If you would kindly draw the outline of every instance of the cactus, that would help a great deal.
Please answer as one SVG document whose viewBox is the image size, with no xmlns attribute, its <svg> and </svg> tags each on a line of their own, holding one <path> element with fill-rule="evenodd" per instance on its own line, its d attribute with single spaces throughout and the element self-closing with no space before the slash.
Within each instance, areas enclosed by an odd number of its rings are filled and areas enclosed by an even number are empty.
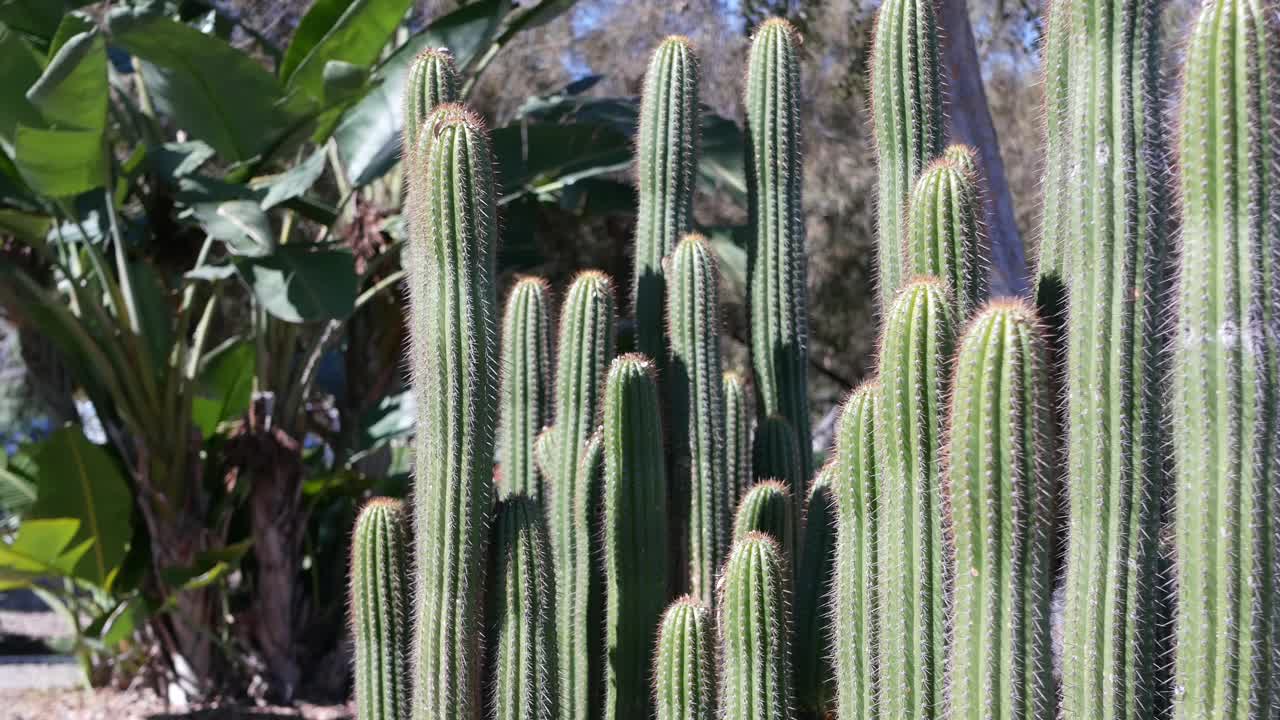
<svg viewBox="0 0 1280 720">
<path fill-rule="evenodd" d="M 500 464 L 506 492 L 511 494 L 522 493 L 539 503 L 543 501 L 544 487 L 533 455 L 536 438 L 552 417 L 550 378 L 552 365 L 550 328 L 551 308 L 549 285 L 542 278 L 526 277 L 517 281 L 509 295 L 504 315 L 502 336 L 503 374 L 501 388 L 501 411 L 499 432 Z"/>
<path fill-rule="evenodd" d="M 548 543 L 542 509 L 529 497 L 514 493 L 500 504 L 496 513 L 493 541 L 493 571 L 490 577 L 488 639 L 492 655 L 489 665 L 493 692 L 490 716 L 494 720 L 554 720 L 559 718 L 556 650 L 553 613 L 554 591 Z"/>
<path fill-rule="evenodd" d="M 945 280 L 954 303 L 957 318 L 968 318 L 986 296 L 986 269 L 983 259 L 981 228 L 982 208 L 975 163 L 966 168 L 948 156 L 934 162 L 920 176 L 910 201 L 906 250 L 908 270 L 912 275 L 932 275 Z M 963 156 L 965 152 L 949 150 L 952 155 Z"/>
<path fill-rule="evenodd" d="M 637 150 L 637 175 L 638 199 L 633 286 L 633 309 L 636 321 L 636 348 L 662 365 L 668 356 L 664 329 L 663 303 L 667 296 L 663 263 L 679 241 L 692 227 L 692 212 L 700 121 L 698 101 L 698 67 L 693 48 L 687 38 L 673 36 L 665 39 L 653 53 L 643 82 Z"/>
<path fill-rule="evenodd" d="M 751 355 L 761 416 L 780 415 L 790 421 L 800 453 L 800 475 L 792 486 L 801 494 L 812 472 L 811 446 L 807 386 L 807 275 L 804 224 L 801 195 L 803 171 L 800 152 L 798 32 L 783 19 L 770 19 L 758 29 L 751 43 L 746 95 L 747 126 L 750 143 L 747 166 L 750 222 L 756 232 L 748 253 L 748 287 L 751 328 Z"/>
<path fill-rule="evenodd" d="M 783 481 L 788 488 L 796 488 L 802 485 L 801 453 L 795 442 L 795 434 L 789 422 L 781 416 L 775 415 L 765 418 L 758 424 L 753 441 L 752 458 L 752 468 L 757 480 L 773 479 Z M 799 520 L 799 511 L 794 516 Z"/>
<path fill-rule="evenodd" d="M 878 245 L 879 289 L 881 312 L 888 314 L 895 297 L 908 278 L 903 250 L 908 201 L 917 178 L 927 165 L 943 152 L 944 128 L 942 79 L 935 3 L 921 0 L 888 0 L 882 4 L 876 19 L 871 67 L 871 92 L 878 167 Z"/>
<path fill-rule="evenodd" d="M 784 552 L 783 558 L 790 568 L 791 558 L 795 547 L 794 512 L 792 508 L 792 496 L 787 485 L 783 482 L 771 478 L 759 482 L 744 495 L 735 517 L 733 539 L 736 544 L 752 533 L 764 533 L 774 538 Z"/>
<path fill-rule="evenodd" d="M 955 719 L 1020 718 L 1035 720 L 1055 717 L 1057 696 L 1051 659 L 1050 604 L 1054 574 L 1056 490 L 1052 464 L 1057 455 L 1052 432 L 1053 399 L 1049 393 L 1044 345 L 1033 310 L 1022 301 L 996 301 L 980 312 L 965 334 L 957 354 L 948 443 L 947 501 L 951 519 L 955 566 L 950 657 L 947 668 L 948 717 Z"/>
<path fill-rule="evenodd" d="M 1035 293 L 1042 318 L 1050 323 L 1054 320 L 1043 312 L 1045 305 L 1040 298 L 1046 295 L 1054 300 L 1054 306 L 1060 306 L 1065 287 L 1065 242 L 1062 237 L 1065 206 L 1069 189 L 1067 172 L 1069 156 L 1066 146 L 1068 135 L 1068 89 L 1071 4 L 1070 0 L 1058 0 L 1048 4 L 1045 13 L 1045 44 L 1043 56 L 1045 99 L 1044 103 L 1046 154 L 1042 191 L 1041 226 L 1036 272 Z"/>
<path fill-rule="evenodd" d="M 1280 10 L 1272 0 L 1214 0 L 1205 4 L 1188 46 L 1179 143 L 1183 222 L 1171 408 L 1176 466 L 1176 553 L 1179 563 L 1175 716 L 1183 720 L 1274 717 L 1280 702 L 1280 422 Z"/>
<path fill-rule="evenodd" d="M 880 368 L 882 397 L 876 419 L 876 465 L 880 472 L 879 558 L 881 596 L 880 639 L 882 706 L 884 716 L 893 720 L 914 720 L 941 716 L 945 626 L 945 598 L 948 585 L 941 491 L 942 421 L 950 373 L 949 362 L 955 334 L 955 321 L 943 282 L 932 277 L 913 280 L 902 291 L 886 319 L 881 346 Z"/>
<path fill-rule="evenodd" d="M 715 702 L 714 679 L 714 648 L 712 644 L 712 618 L 707 606 L 694 598 L 686 596 L 676 600 L 666 611 L 659 631 L 654 683 L 658 720 L 714 720 Z"/>
<path fill-rule="evenodd" d="M 1159 12 L 1163 4 L 1156 0 L 1067 0 L 1069 17 L 1051 31 L 1069 31 L 1066 137 L 1054 143 L 1065 162 L 1067 192 L 1058 229 L 1070 305 L 1067 322 L 1068 448 L 1070 519 L 1065 621 L 1063 633 L 1063 705 L 1066 718 L 1104 719 L 1162 717 L 1168 709 L 1167 574 L 1160 547 L 1168 482 L 1168 448 L 1161 429 L 1165 342 L 1162 331 L 1167 279 L 1166 145 L 1159 101 Z"/>
<path fill-rule="evenodd" d="M 561 697 L 560 708 L 565 720 L 591 720 L 600 701 L 602 675 L 595 660 L 603 651 L 602 623 L 603 587 L 598 564 L 600 535 L 598 503 L 599 461 L 591 461 L 589 441 L 597 431 L 605 378 L 614 350 L 615 317 L 613 288 L 607 276 L 591 271 L 579 274 L 570 287 L 560 312 L 555 393 L 555 425 L 540 437 L 538 451 L 549 488 L 544 503 L 548 507 L 557 590 L 557 631 Z"/>
<path fill-rule="evenodd" d="M 725 568 L 718 608 L 721 673 L 720 684 L 720 717 L 735 720 L 792 720 L 794 707 L 789 653 L 790 622 L 787 601 L 787 565 L 782 551 L 771 536 L 760 533 L 751 533 L 736 543 Z"/>
<path fill-rule="evenodd" d="M 800 709 L 824 718 L 832 699 L 835 679 L 832 664 L 832 648 L 828 624 L 832 616 L 832 600 L 837 511 L 833 483 L 835 468 L 829 464 L 820 471 L 811 485 L 804 515 L 803 535 L 797 567 L 795 592 L 796 624 L 793 664 L 797 686 L 796 691 Z"/>
<path fill-rule="evenodd" d="M 724 373 L 722 386 L 725 411 L 724 436 L 727 473 L 732 482 L 731 501 L 735 505 L 747 491 L 754 480 L 751 466 L 753 401 L 745 379 L 738 373 L 730 371 Z"/>
<path fill-rule="evenodd" d="M 356 708 L 358 720 L 401 720 L 408 717 L 409 690 L 406 686 L 409 677 L 408 668 L 408 565 L 406 550 L 409 540 L 406 512 L 401 501 L 376 497 L 368 503 L 357 518 L 352 545 L 351 578 L 351 623 L 354 642 Z"/>
<path fill-rule="evenodd" d="M 836 493 L 838 514 L 833 625 L 837 687 L 837 715 L 844 720 L 872 720 L 878 716 L 876 649 L 878 645 L 877 569 L 878 477 L 874 447 L 875 423 L 881 389 L 875 381 L 860 386 L 850 394 L 841 411 L 836 434 L 835 466 L 832 481 Z"/>
<path fill-rule="evenodd" d="M 415 445 L 416 467 L 413 493 L 416 559 L 413 712 L 416 720 L 472 720 L 480 713 L 479 641 L 482 618 L 478 599 L 483 588 L 487 539 L 486 521 L 491 508 L 498 365 L 493 277 L 496 238 L 493 174 L 488 135 L 482 120 L 458 105 L 445 105 L 433 112 L 422 131 L 424 145 L 408 168 L 411 229 L 406 258 L 410 292 L 411 365 L 417 408 Z"/>
<path fill-rule="evenodd" d="M 603 414 L 603 444 L 605 471 L 604 508 L 604 561 L 606 584 L 606 720 L 649 717 L 652 700 L 649 689 L 655 631 L 668 601 L 667 490 L 658 392 L 652 363 L 640 354 L 629 354 L 616 359 L 609 370 Z"/>
<path fill-rule="evenodd" d="M 404 95 L 402 143 L 404 157 L 409 158 L 412 152 L 419 148 L 419 133 L 434 109 L 439 105 L 456 102 L 458 98 L 456 66 L 450 53 L 446 49 L 428 48 L 418 54 L 410 65 Z"/>
<path fill-rule="evenodd" d="M 733 505 L 733 479 L 729 476 L 723 423 L 725 415 L 720 354 L 719 275 L 712 249 L 700 235 L 689 235 L 681 241 L 670 258 L 667 306 L 671 350 L 669 395 L 673 400 L 670 412 L 676 437 L 673 447 L 678 454 L 689 459 L 687 530 L 690 593 L 709 605 L 714 602 L 715 577 L 727 553 Z"/>
</svg>

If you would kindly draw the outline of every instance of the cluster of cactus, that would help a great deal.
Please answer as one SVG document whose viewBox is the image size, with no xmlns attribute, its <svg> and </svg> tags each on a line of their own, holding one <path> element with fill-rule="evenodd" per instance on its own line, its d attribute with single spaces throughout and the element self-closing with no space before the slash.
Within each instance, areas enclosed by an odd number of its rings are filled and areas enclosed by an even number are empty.
<svg viewBox="0 0 1280 720">
<path fill-rule="evenodd" d="M 430 50 L 414 65 L 405 114 L 412 233 L 407 253 L 413 380 L 419 411 L 412 514 L 395 501 L 374 500 L 359 517 L 352 553 L 352 628 L 356 643 L 356 695 L 360 720 L 420 718 L 725 720 L 999 718 L 1104 720 L 1269 718 L 1280 705 L 1280 61 L 1280 8 L 1271 0 L 1207 0 L 1189 41 L 1176 124 L 1160 118 L 1160 24 L 1154 0 L 1062 0 L 1047 9 L 1045 208 L 1034 298 L 987 298 L 982 173 L 972 149 L 943 145 L 943 81 L 933 3 L 886 0 L 879 13 L 871 70 L 880 182 L 880 294 L 883 320 L 876 371 L 842 405 L 828 462 L 814 473 L 807 388 L 806 260 L 801 193 L 799 35 L 785 20 L 767 20 L 752 38 L 746 81 L 751 380 L 722 366 L 716 248 L 690 230 L 698 143 L 697 63 L 689 40 L 672 37 L 657 48 L 646 75 L 637 150 L 640 200 L 632 300 L 638 352 L 616 357 L 613 283 L 600 272 L 582 272 L 564 294 L 555 338 L 550 285 L 536 277 L 515 281 L 500 325 L 495 290 L 493 173 L 484 123 L 452 100 L 453 71 L 447 54 Z M 1057 593 L 1065 599 L 1059 651 L 1052 640 Z"/>
</svg>

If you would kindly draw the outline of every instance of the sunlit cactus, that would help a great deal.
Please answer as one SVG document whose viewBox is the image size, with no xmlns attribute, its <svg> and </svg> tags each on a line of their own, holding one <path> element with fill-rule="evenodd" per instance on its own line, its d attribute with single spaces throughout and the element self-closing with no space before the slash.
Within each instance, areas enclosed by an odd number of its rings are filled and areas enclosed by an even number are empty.
<svg viewBox="0 0 1280 720">
<path fill-rule="evenodd" d="M 542 278 L 526 277 L 516 282 L 508 297 L 503 322 L 501 353 L 503 360 L 500 419 L 498 435 L 500 467 L 505 491 L 512 494 L 522 493 L 541 504 L 543 497 L 543 484 L 534 455 L 536 438 L 551 420 L 552 406 L 551 303 L 549 286 Z"/>
<path fill-rule="evenodd" d="M 418 149 L 420 131 L 433 110 L 440 105 L 458 101 L 456 66 L 451 54 L 446 49 L 426 48 L 415 57 L 409 68 L 404 95 L 402 142 L 404 158 L 409 158 L 412 152 Z"/>
<path fill-rule="evenodd" d="M 721 581 L 718 611 L 720 675 L 720 718 L 750 720 L 791 720 L 795 715 L 789 652 L 790 623 L 787 596 L 787 562 L 775 539 L 763 533 L 751 533 L 735 544 Z"/>
<path fill-rule="evenodd" d="M 666 611 L 658 634 L 656 665 L 654 674 L 657 720 L 715 720 L 715 649 L 713 641 L 713 619 L 708 606 L 691 597 L 686 596 L 675 601 Z"/>
<path fill-rule="evenodd" d="M 401 720 L 408 717 L 410 677 L 407 652 L 409 646 L 408 579 L 409 567 L 407 553 L 410 540 L 407 516 L 402 501 L 378 498 L 368 503 L 357 518 L 352 544 L 351 577 L 351 633 L 354 640 L 355 696 L 358 720 Z"/>
<path fill-rule="evenodd" d="M 784 552 L 784 560 L 790 565 L 795 546 L 795 513 L 792 507 L 793 499 L 789 487 L 783 482 L 767 478 L 756 484 L 743 496 L 734 519 L 733 539 L 736 544 L 752 533 L 764 533 L 774 538 Z"/>
<path fill-rule="evenodd" d="M 906 257 L 909 273 L 914 276 L 931 275 L 945 280 L 959 319 L 967 318 L 985 298 L 987 269 L 982 248 L 982 201 L 974 166 L 969 168 L 945 157 L 928 166 L 918 180 L 911 198 L 907 228 Z M 958 151 L 952 155 L 965 155 Z"/>
</svg>

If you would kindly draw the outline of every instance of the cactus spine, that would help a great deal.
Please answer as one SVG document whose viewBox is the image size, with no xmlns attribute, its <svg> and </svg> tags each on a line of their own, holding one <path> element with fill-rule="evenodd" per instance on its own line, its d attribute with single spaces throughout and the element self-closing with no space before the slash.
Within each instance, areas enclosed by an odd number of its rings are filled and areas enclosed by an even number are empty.
<svg viewBox="0 0 1280 720">
<path fill-rule="evenodd" d="M 725 408 L 725 428 L 724 433 L 727 474 L 733 484 L 731 500 L 736 504 L 749 488 L 754 479 L 751 466 L 753 402 L 745 380 L 740 374 L 730 371 L 723 375 L 723 396 Z"/>
<path fill-rule="evenodd" d="M 439 105 L 456 102 L 458 98 L 456 66 L 450 53 L 445 49 L 429 48 L 419 53 L 410 65 L 404 96 L 402 142 L 404 157 L 409 158 L 412 152 L 419 148 L 419 133 L 434 109 Z"/>
<path fill-rule="evenodd" d="M 1181 202 L 1183 222 L 1173 379 L 1172 412 L 1177 479 L 1176 544 L 1179 567 L 1175 715 L 1182 720 L 1274 717 L 1280 704 L 1280 411 L 1280 9 L 1270 0 L 1216 0 L 1206 3 L 1191 35 L 1180 119 Z"/>
<path fill-rule="evenodd" d="M 635 249 L 633 309 L 636 321 L 636 347 L 642 353 L 664 364 L 667 356 L 664 328 L 663 304 L 666 294 L 663 262 L 674 249 L 679 240 L 692 228 L 692 208 L 700 124 L 698 101 L 698 71 L 696 58 L 688 38 L 673 36 L 665 39 L 653 53 L 647 69 L 642 90 L 637 151 L 638 210 Z"/>
<path fill-rule="evenodd" d="M 943 282 L 932 278 L 915 279 L 904 288 L 887 317 L 881 347 L 880 371 L 883 395 L 876 421 L 876 464 L 880 472 L 879 559 L 881 598 L 880 632 L 882 708 L 885 717 L 900 720 L 940 717 L 944 662 L 945 600 L 948 585 L 941 492 L 942 420 L 950 372 L 949 363 L 955 335 L 955 322 Z"/>
<path fill-rule="evenodd" d="M 715 703 L 714 680 L 714 649 L 711 632 L 712 618 L 707 606 L 694 598 L 686 596 L 675 601 L 664 614 L 658 637 L 656 666 L 654 674 L 654 686 L 657 708 L 657 720 L 714 720 Z"/>
<path fill-rule="evenodd" d="M 668 601 L 667 493 L 660 409 L 653 364 L 641 354 L 629 354 L 614 360 L 608 376 L 604 407 L 603 440 L 605 472 L 604 511 L 604 560 L 606 584 L 606 720 L 648 717 L 652 713 L 649 675 L 653 667 L 654 632 Z"/>
<path fill-rule="evenodd" d="M 938 39 L 939 33 L 934 3 L 927 0 L 886 0 L 879 11 L 874 31 L 874 48 L 871 61 L 871 87 L 878 170 L 878 255 L 880 303 L 882 312 L 888 314 L 898 292 L 909 277 L 905 270 L 902 244 L 906 235 L 903 225 L 907 217 L 908 200 L 917 178 L 927 165 L 943 152 L 944 136 L 943 97 Z"/>
<path fill-rule="evenodd" d="M 844 404 L 837 427 L 835 461 L 833 478 L 838 510 L 834 606 L 834 637 L 837 686 L 837 716 L 845 720 L 872 720 L 878 717 L 876 650 L 878 646 L 877 570 L 878 478 L 875 453 L 875 422 L 881 390 L 876 382 L 868 382 L 854 390 Z"/>
<path fill-rule="evenodd" d="M 763 480 L 755 485 L 744 495 L 735 517 L 733 539 L 736 544 L 752 533 L 764 533 L 774 538 L 784 552 L 784 559 L 790 568 L 790 559 L 795 548 L 794 512 L 792 508 L 792 496 L 786 483 L 775 480 Z"/>
<path fill-rule="evenodd" d="M 551 371 L 550 290 L 545 280 L 533 277 L 519 279 L 510 292 L 504 314 L 502 338 L 503 370 L 500 425 L 499 429 L 500 461 L 506 492 L 511 494 L 524 493 L 537 503 L 542 503 L 544 487 L 533 455 L 536 438 L 551 419 Z"/>
<path fill-rule="evenodd" d="M 681 456 L 687 454 L 689 469 L 687 527 L 690 592 L 709 606 L 714 601 L 715 577 L 727 553 L 733 504 L 733 479 L 729 476 L 723 423 L 725 414 L 719 337 L 720 333 L 719 274 L 711 248 L 702 236 L 688 235 L 676 248 L 669 262 L 670 281 L 667 300 L 671 354 L 671 380 L 668 385 L 673 402 L 671 410 L 672 424 L 677 437 L 674 447 Z"/>
<path fill-rule="evenodd" d="M 801 452 L 799 476 L 791 487 L 802 496 L 812 471 L 807 385 L 807 276 L 802 189 L 803 171 L 800 150 L 798 32 L 783 19 L 770 19 L 757 30 L 751 45 L 747 79 L 746 110 L 750 149 L 747 161 L 750 221 L 757 233 L 748 253 L 748 286 L 752 344 L 751 353 L 761 416 L 782 415 L 790 423 Z"/>
<path fill-rule="evenodd" d="M 957 355 L 948 449 L 947 499 L 951 518 L 955 562 L 952 636 L 948 666 L 949 717 L 955 719 L 1049 719 L 1055 717 L 1057 692 L 1052 676 L 1050 610 L 1052 590 L 1056 491 L 1052 466 L 1057 451 L 1052 445 L 1052 410 L 1044 346 L 1033 310 L 1020 301 L 1000 301 L 985 308 L 966 332 Z"/>
<path fill-rule="evenodd" d="M 355 648 L 355 692 L 357 716 L 360 720 L 400 720 L 408 716 L 409 689 L 405 685 L 409 677 L 406 651 L 408 647 L 408 590 L 406 586 L 409 568 L 406 553 L 409 537 L 403 502 L 376 497 L 368 503 L 357 518 L 352 546 L 351 581 L 351 619 Z"/>
<path fill-rule="evenodd" d="M 795 590 L 796 625 L 794 667 L 800 709 L 824 718 L 832 699 L 835 680 L 832 665 L 832 647 L 828 624 L 831 619 L 837 508 L 832 481 L 836 469 L 828 464 L 820 471 L 811 485 L 804 515 L 803 539 L 800 545 Z"/>
<path fill-rule="evenodd" d="M 725 569 L 718 609 L 721 671 L 720 690 L 720 717 L 736 720 L 789 720 L 794 716 L 788 641 L 790 626 L 786 596 L 787 591 L 786 562 L 782 551 L 771 536 L 760 533 L 752 533 L 736 543 Z"/>
<path fill-rule="evenodd" d="M 968 318 L 986 296 L 986 270 L 982 257 L 980 220 L 982 208 L 975 163 L 968 168 L 947 156 L 934 162 L 923 172 L 916 184 L 910 203 L 907 233 L 907 262 L 910 275 L 932 275 L 945 280 L 954 303 L 957 318 Z"/>
<path fill-rule="evenodd" d="M 494 569 L 491 577 L 489 639 L 492 655 L 490 667 L 493 692 L 491 717 L 495 720 L 554 720 L 559 717 L 553 610 L 554 592 L 548 544 L 542 510 L 531 498 L 516 494 L 503 501 L 497 509 L 493 543 Z"/>
<path fill-rule="evenodd" d="M 1153 0 L 1067 0 L 1069 17 L 1052 31 L 1068 30 L 1067 137 L 1056 144 L 1066 155 L 1068 197 L 1059 229 L 1070 305 L 1067 327 L 1070 521 L 1063 662 L 1064 716 L 1102 720 L 1163 716 L 1168 706 L 1166 574 L 1160 548 L 1169 460 L 1161 430 L 1164 340 L 1161 316 L 1167 281 L 1165 162 L 1167 154 L 1159 107 L 1159 1 Z"/>
</svg>

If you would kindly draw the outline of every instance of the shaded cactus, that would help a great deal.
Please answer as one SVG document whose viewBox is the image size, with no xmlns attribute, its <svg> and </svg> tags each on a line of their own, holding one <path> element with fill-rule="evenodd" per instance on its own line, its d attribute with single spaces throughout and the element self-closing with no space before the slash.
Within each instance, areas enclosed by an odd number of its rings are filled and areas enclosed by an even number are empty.
<svg viewBox="0 0 1280 720">
<path fill-rule="evenodd" d="M 411 152 L 419 148 L 419 133 L 434 109 L 439 105 L 456 102 L 458 98 L 456 65 L 448 50 L 428 47 L 416 56 L 410 66 L 404 92 L 402 143 L 404 157 L 409 159 Z"/>
<path fill-rule="evenodd" d="M 794 671 L 797 685 L 796 692 L 800 709 L 824 717 L 833 700 L 835 679 L 832 663 L 833 651 L 828 624 L 834 616 L 832 610 L 837 511 L 833 484 L 834 466 L 828 465 L 820 470 L 811 486 L 805 509 L 802 540 L 800 544 L 794 596 L 795 616 Z"/>
<path fill-rule="evenodd" d="M 496 720 L 554 720 L 559 718 L 554 613 L 554 589 L 548 542 L 542 510 L 532 499 L 514 493 L 500 504 L 496 513 L 493 541 L 493 570 L 490 577 L 489 606 L 490 680 L 493 691 L 490 717 Z"/>
<path fill-rule="evenodd" d="M 887 317 L 881 345 L 880 370 L 882 397 L 876 419 L 876 466 L 880 473 L 879 500 L 880 666 L 882 716 L 902 720 L 940 717 L 942 709 L 945 635 L 945 599 L 948 585 L 943 513 L 941 495 L 944 402 L 950 375 L 949 359 L 957 330 L 943 281 L 931 278 L 914 279 L 902 291 Z"/>
<path fill-rule="evenodd" d="M 926 166 L 943 152 L 945 130 L 942 79 L 938 40 L 940 35 L 934 2 L 919 0 L 887 0 L 881 6 L 876 20 L 871 61 L 871 88 L 878 171 L 878 227 L 877 236 L 880 304 L 882 313 L 888 314 L 898 292 L 910 276 L 906 270 L 902 244 L 906 234 L 904 227 L 909 199 L 917 179 Z"/>
<path fill-rule="evenodd" d="M 735 515 L 733 537 L 734 543 L 740 542 L 752 533 L 764 533 L 774 538 L 785 552 L 784 559 L 790 565 L 795 546 L 795 513 L 792 507 L 792 495 L 786 483 L 773 479 L 765 479 L 756 484 L 744 496 Z"/>
<path fill-rule="evenodd" d="M 606 720 L 649 717 L 652 710 L 649 677 L 653 667 L 654 634 L 668 601 L 667 492 L 659 401 L 652 362 L 640 354 L 629 354 L 616 359 L 609 371 L 603 415 L 603 443 L 605 474 L 604 505 L 604 561 L 606 584 Z"/>
<path fill-rule="evenodd" d="M 762 419 L 757 426 L 754 436 L 752 454 L 752 468 L 757 480 L 774 479 L 784 482 L 789 489 L 805 484 L 801 482 L 803 471 L 801 465 L 800 451 L 795 442 L 795 434 L 789 422 L 781 416 L 774 415 Z M 798 521 L 799 512 L 795 514 Z"/>
<path fill-rule="evenodd" d="M 714 602 L 715 577 L 727 553 L 733 508 L 733 479 L 728 474 L 724 426 L 723 376 L 720 357 L 719 275 L 712 249 L 700 235 L 686 235 L 670 257 L 667 308 L 671 350 L 669 392 L 675 451 L 688 461 L 687 551 L 690 593 L 709 605 Z"/>
<path fill-rule="evenodd" d="M 698 70 L 696 57 L 688 38 L 673 36 L 665 39 L 652 54 L 643 82 L 636 158 L 638 197 L 633 286 L 633 310 L 636 321 L 636 347 L 642 353 L 664 364 L 667 355 L 663 310 L 666 293 L 663 263 L 681 238 L 692 229 L 692 212 L 700 121 L 698 98 Z"/>
<path fill-rule="evenodd" d="M 762 24 L 751 42 L 746 93 L 747 130 L 750 142 L 747 165 L 750 224 L 756 229 L 748 254 L 748 288 L 751 329 L 751 354 L 760 416 L 782 415 L 790 423 L 801 452 L 799 478 L 789 478 L 799 493 L 803 491 L 812 471 L 810 428 L 807 385 L 807 267 L 802 199 L 802 165 L 800 147 L 798 32 L 784 20 L 774 18 Z"/>
<path fill-rule="evenodd" d="M 406 253 L 410 302 L 411 366 L 417 407 L 413 496 L 416 558 L 413 713 L 418 720 L 471 720 L 480 714 L 480 648 L 481 604 L 488 538 L 487 519 L 491 509 L 497 403 L 496 301 L 493 280 L 496 233 L 493 171 L 487 130 L 479 118 L 458 105 L 445 105 L 434 111 L 423 130 L 424 149 L 409 161 L 411 235 Z"/>
<path fill-rule="evenodd" d="M 906 251 L 908 271 L 912 276 L 933 275 L 946 281 L 958 318 L 968 318 L 986 296 L 986 269 L 983 257 L 981 229 L 982 203 L 974 164 L 968 169 L 946 157 L 931 164 L 920 177 L 911 198 L 908 222 Z M 965 155 L 960 150 L 954 155 Z"/>
<path fill-rule="evenodd" d="M 791 720 L 794 706 L 789 651 L 790 622 L 787 601 L 787 564 L 782 550 L 771 536 L 761 533 L 751 533 L 735 544 L 724 572 L 718 605 L 720 658 L 720 717 L 738 720 Z"/>
<path fill-rule="evenodd" d="M 516 283 L 509 294 L 503 320 L 502 340 L 503 372 L 501 387 L 501 414 L 498 435 L 500 464 L 506 492 L 512 494 L 522 493 L 541 504 L 543 497 L 543 483 L 534 456 L 536 439 L 551 419 L 551 368 L 551 304 L 549 287 L 544 279 L 526 276 Z"/>
<path fill-rule="evenodd" d="M 357 518 L 352 545 L 351 576 L 351 620 L 354 649 L 356 710 L 359 720 L 401 720 L 408 717 L 409 698 L 408 643 L 409 621 L 408 570 L 407 549 L 410 541 L 406 514 L 402 501 L 376 498 L 368 503 Z"/>
<path fill-rule="evenodd" d="M 656 665 L 654 675 L 654 693 L 656 700 L 657 720 L 715 720 L 715 669 L 711 614 L 707 606 L 694 598 L 686 596 L 675 601 L 668 609 L 663 618 L 658 637 Z"/>
<path fill-rule="evenodd" d="M 833 627 L 837 689 L 837 716 L 845 720 L 871 720 L 879 717 L 877 692 L 878 602 L 876 595 L 878 585 L 877 528 L 879 521 L 878 476 L 875 453 L 875 419 L 879 405 L 880 387 L 875 381 L 860 386 L 850 394 L 841 411 L 836 436 L 835 463 L 832 479 L 838 510 Z"/>
<path fill-rule="evenodd" d="M 755 479 L 751 469 L 753 401 L 746 380 L 738 373 L 730 371 L 723 375 L 723 396 L 725 408 L 725 427 L 724 434 L 728 476 L 733 482 L 732 500 L 735 505 L 747 491 Z"/>
<path fill-rule="evenodd" d="M 1051 657 L 1050 605 L 1054 575 L 1057 494 L 1052 467 L 1058 451 L 1053 445 L 1051 396 L 1043 341 L 1032 309 L 1020 301 L 999 301 L 982 310 L 965 334 L 958 352 L 949 428 L 947 491 L 954 547 L 955 577 L 952 632 L 947 681 L 950 719 L 1018 718 L 1048 720 L 1056 716 L 1057 695 Z"/>
<path fill-rule="evenodd" d="M 1280 9 L 1272 0 L 1214 0 L 1205 4 L 1188 45 L 1179 145 L 1183 220 L 1171 410 L 1177 474 L 1176 555 L 1179 561 L 1175 717 L 1182 719 L 1274 718 L 1280 703 L 1280 326 Z"/>
</svg>

